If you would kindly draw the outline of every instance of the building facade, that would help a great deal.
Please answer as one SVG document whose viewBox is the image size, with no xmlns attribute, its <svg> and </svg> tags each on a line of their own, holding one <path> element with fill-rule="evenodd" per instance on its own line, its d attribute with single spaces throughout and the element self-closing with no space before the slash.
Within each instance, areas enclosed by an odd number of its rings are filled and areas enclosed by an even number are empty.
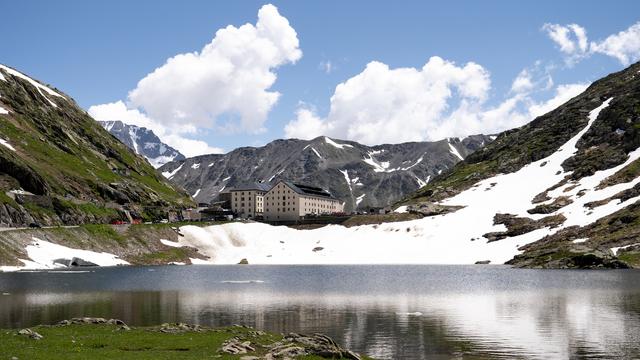
<svg viewBox="0 0 640 360">
<path fill-rule="evenodd" d="M 259 218 L 263 216 L 264 208 L 264 196 L 269 190 L 269 186 L 262 183 L 250 183 L 242 185 L 230 190 L 230 206 L 233 213 L 242 218 L 251 219 Z"/>
<path fill-rule="evenodd" d="M 344 203 L 334 197 L 326 190 L 316 187 L 293 183 L 281 180 L 274 185 L 270 190 L 263 195 L 264 207 L 263 218 L 267 221 L 295 221 L 307 215 L 323 215 L 343 212 L 344 207 Z"/>
</svg>

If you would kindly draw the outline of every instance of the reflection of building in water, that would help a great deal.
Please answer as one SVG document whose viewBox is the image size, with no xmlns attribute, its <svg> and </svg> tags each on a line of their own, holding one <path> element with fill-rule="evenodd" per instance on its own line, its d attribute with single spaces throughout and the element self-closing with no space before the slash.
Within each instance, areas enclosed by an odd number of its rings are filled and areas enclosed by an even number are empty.
<svg viewBox="0 0 640 360">
<path fill-rule="evenodd" d="M 287 291 L 267 282 L 263 284 L 206 284 L 208 291 L 82 291 L 63 293 L 16 292 L 0 297 L 0 328 L 19 328 L 40 324 L 52 324 L 71 317 L 94 316 L 120 318 L 132 326 L 155 325 L 165 322 L 184 322 L 212 326 L 243 324 L 274 332 L 325 333 L 347 348 L 378 358 L 447 358 L 459 356 L 482 358 L 492 357 L 543 358 L 579 358 L 583 356 L 602 357 L 606 354 L 619 354 L 621 358 L 637 358 L 637 344 L 640 337 L 640 324 L 637 320 L 637 290 L 620 289 L 566 289 L 507 290 L 486 292 L 456 291 L 452 290 L 427 294 L 413 293 L 390 293 L 386 289 L 364 295 L 356 291 L 333 289 L 326 282 L 311 290 Z M 171 286 L 176 279 L 163 279 L 163 286 Z M 615 286 L 636 286 L 620 280 Z M 8 289 L 7 284 L 0 276 L 0 286 Z M 42 287 L 40 282 L 32 282 L 33 287 Z M 76 279 L 81 275 L 65 275 Z"/>
</svg>

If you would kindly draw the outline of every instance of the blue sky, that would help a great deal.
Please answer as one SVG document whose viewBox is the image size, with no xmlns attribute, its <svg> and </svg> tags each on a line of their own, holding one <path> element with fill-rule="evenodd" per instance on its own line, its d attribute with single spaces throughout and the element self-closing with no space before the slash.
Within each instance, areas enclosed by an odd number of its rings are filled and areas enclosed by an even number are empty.
<svg viewBox="0 0 640 360">
<path fill-rule="evenodd" d="M 237 122 L 241 116 L 232 108 L 198 121 L 187 131 L 179 130 L 179 137 L 204 141 L 213 147 L 228 151 L 238 146 L 261 145 L 273 139 L 289 136 L 303 137 L 325 132 L 334 137 L 365 142 L 398 142 L 406 140 L 429 140 L 439 136 L 456 136 L 477 130 L 493 131 L 520 124 L 532 113 L 528 108 L 533 104 L 541 108 L 558 93 L 558 86 L 565 84 L 586 84 L 608 73 L 624 68 L 625 64 L 610 51 L 561 52 L 561 44 L 551 38 L 547 23 L 562 26 L 577 24 L 586 30 L 589 42 L 603 42 L 607 37 L 628 29 L 640 20 L 640 3 L 634 1 L 620 2 L 608 7 L 597 1 L 563 2 L 555 1 L 515 2 L 511 1 L 385 2 L 357 1 L 273 1 L 280 16 L 287 19 L 297 38 L 302 56 L 297 60 L 281 62 L 270 70 L 277 78 L 265 91 L 281 93 L 276 103 L 268 107 L 265 118 L 252 121 L 264 130 L 236 127 L 221 129 L 220 124 Z M 69 94 L 84 108 L 121 101 L 144 114 L 153 112 L 145 93 L 133 105 L 127 95 L 143 78 L 177 54 L 199 51 L 214 38 L 216 31 L 229 25 L 256 24 L 259 9 L 267 3 L 253 1 L 231 2 L 191 1 L 187 2 L 129 1 L 90 2 L 86 1 L 22 1 L 5 3 L 2 7 L 0 62 L 20 70 Z M 331 103 L 337 85 L 360 75 L 371 61 L 383 63 L 389 70 L 373 71 L 366 77 L 353 82 L 350 90 L 376 104 L 387 100 L 375 97 L 408 86 L 397 77 L 415 85 L 411 75 L 392 72 L 398 68 L 422 68 L 434 55 L 460 69 L 470 61 L 480 66 L 489 86 L 484 86 L 481 94 L 468 98 L 456 96 L 467 85 L 451 80 L 449 88 L 455 95 L 441 95 L 444 103 L 422 108 L 411 103 L 423 101 L 430 96 L 393 98 L 409 112 L 393 113 L 393 109 L 342 99 L 355 93 L 338 94 Z M 524 69 L 534 84 L 505 115 L 498 111 L 504 118 L 494 119 L 495 109 L 516 96 L 512 83 Z M 369 118 L 359 119 L 360 129 L 350 128 L 350 118 L 359 114 L 376 117 L 370 124 L 389 134 L 404 121 L 403 116 L 416 117 L 408 120 L 407 135 L 385 135 L 363 130 Z M 176 127 L 176 119 L 150 119 L 159 122 L 168 137 Z M 492 114 L 480 119 L 459 121 L 474 112 Z M 638 50 L 626 49 L 630 61 L 637 61 Z M 208 102 L 224 101 L 225 91 L 221 91 Z M 388 76 L 385 84 L 378 84 L 376 76 Z M 367 92 L 374 83 L 382 89 L 374 93 Z M 457 112 L 461 103 L 472 103 L 462 112 Z M 445 127 L 448 118 L 458 123 Z M 434 126 L 419 124 L 423 118 Z M 326 72 L 329 61 L 332 71 Z"/>
</svg>

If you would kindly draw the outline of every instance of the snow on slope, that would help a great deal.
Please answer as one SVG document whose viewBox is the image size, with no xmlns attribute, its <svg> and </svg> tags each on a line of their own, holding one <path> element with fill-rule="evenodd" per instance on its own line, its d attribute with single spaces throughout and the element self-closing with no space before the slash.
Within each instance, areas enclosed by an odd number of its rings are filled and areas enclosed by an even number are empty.
<svg viewBox="0 0 640 360">
<path fill-rule="evenodd" d="M 115 255 L 103 252 L 99 253 L 85 250 L 75 249 L 56 244 L 38 239 L 34 237 L 32 243 L 25 248 L 25 249 L 30 260 L 18 259 L 25 264 L 21 267 L 9 266 L 1 266 L 0 271 L 9 271 L 35 269 L 46 269 L 63 268 L 67 267 L 61 264 L 53 263 L 57 259 L 71 259 L 75 257 L 94 263 L 100 266 L 107 266 L 126 265 L 130 263 L 120 259 Z"/>
<path fill-rule="evenodd" d="M 179 241 L 181 245 L 199 248 L 201 253 L 210 257 L 210 262 L 220 264 L 234 264 L 245 258 L 253 264 L 470 264 L 480 260 L 489 260 L 493 263 L 504 263 L 521 252 L 517 248 L 559 230 L 544 228 L 525 234 L 489 243 L 481 236 L 486 233 L 506 230 L 505 225 L 493 225 L 493 216 L 497 213 L 506 213 L 531 217 L 526 211 L 534 206 L 531 201 L 538 194 L 556 184 L 568 174 L 561 167 L 562 162 L 574 154 L 578 140 L 586 133 L 602 109 L 608 106 L 610 99 L 597 108 L 590 112 L 588 125 L 549 157 L 532 163 L 513 173 L 500 175 L 481 181 L 469 189 L 443 202 L 447 205 L 461 205 L 466 207 L 452 213 L 404 222 L 346 228 L 338 225 L 332 225 L 312 230 L 300 230 L 257 223 L 246 224 L 234 223 L 204 228 L 189 226 L 180 228 L 184 235 Z M 627 183 L 614 189 L 592 190 L 589 199 L 602 199 L 623 188 L 631 187 L 633 183 Z M 584 211 L 569 211 L 565 215 L 568 219 L 564 226 L 583 221 L 585 216 Z M 593 189 L 599 179 L 616 170 L 614 168 L 582 180 Z M 603 208 L 595 216 L 600 217 L 614 212 L 625 204 L 615 204 Z M 640 151 L 633 152 L 629 161 L 638 156 Z M 589 221 L 595 220 L 594 216 L 590 216 Z"/>
<path fill-rule="evenodd" d="M 181 164 L 179 167 L 172 171 L 168 171 L 162 172 L 162 174 L 165 178 L 170 179 L 182 168 L 184 164 Z"/>
<path fill-rule="evenodd" d="M 0 139 L 0 145 L 4 146 L 15 152 L 16 150 L 13 146 L 9 144 L 9 142 L 1 138 Z"/>
<path fill-rule="evenodd" d="M 452 142 L 448 141 L 448 144 L 450 148 L 450 152 L 455 156 L 461 160 L 461 161 L 464 160 L 464 159 L 458 151 L 451 143 Z"/>
<path fill-rule="evenodd" d="M 326 143 L 339 149 L 343 149 L 346 147 L 353 147 L 352 145 L 348 144 L 340 144 L 327 137 L 324 137 L 324 139 Z"/>
<path fill-rule="evenodd" d="M 7 114 L 10 112 L 4 108 L 0 106 L 0 114 Z"/>
<path fill-rule="evenodd" d="M 43 85 L 29 77 L 17 71 L 5 66 L 0 63 L 0 68 L 6 71 L 7 73 L 25 80 L 35 87 L 38 91 L 49 103 L 53 108 L 58 106 L 46 96 L 43 91 L 50 95 L 63 98 L 65 97 L 55 91 L 44 85 Z M 2 81 L 6 81 L 3 75 L 0 79 Z"/>
</svg>

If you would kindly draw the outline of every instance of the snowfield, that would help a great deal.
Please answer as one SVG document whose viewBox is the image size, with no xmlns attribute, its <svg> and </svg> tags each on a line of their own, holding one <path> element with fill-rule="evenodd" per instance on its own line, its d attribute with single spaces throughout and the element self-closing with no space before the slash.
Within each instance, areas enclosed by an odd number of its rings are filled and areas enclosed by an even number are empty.
<svg viewBox="0 0 640 360">
<path fill-rule="evenodd" d="M 103 252 L 101 253 L 91 251 L 75 249 L 56 244 L 38 239 L 34 237 L 31 242 L 25 249 L 30 260 L 19 259 L 25 266 L 0 266 L 0 271 L 32 270 L 39 269 L 46 269 L 67 268 L 61 264 L 53 263 L 57 259 L 71 259 L 75 257 L 94 263 L 100 266 L 105 266 L 128 265 L 129 263 L 120 259 L 115 255 Z"/>
<path fill-rule="evenodd" d="M 557 211 L 567 218 L 566 222 L 555 229 L 543 228 L 522 235 L 488 243 L 482 236 L 487 233 L 507 230 L 504 225 L 493 225 L 493 218 L 496 213 L 510 214 L 537 219 L 548 215 L 529 215 L 526 210 L 534 208 L 531 199 L 561 181 L 567 174 L 560 165 L 577 151 L 576 144 L 589 129 L 602 110 L 607 107 L 612 99 L 608 99 L 588 114 L 588 125 L 550 156 L 527 165 L 514 173 L 502 174 L 480 181 L 470 188 L 442 202 L 443 205 L 456 205 L 465 207 L 451 213 L 409 221 L 347 228 L 339 225 L 330 225 L 312 230 L 298 230 L 283 226 L 273 226 L 261 223 L 231 223 L 207 227 L 184 226 L 179 229 L 183 235 L 178 242 L 161 240 L 167 246 L 190 246 L 198 249 L 200 254 L 207 256 L 208 260 L 191 259 L 193 264 L 236 264 L 245 258 L 251 264 L 468 264 L 488 260 L 493 264 L 502 264 L 521 252 L 517 248 L 572 225 L 585 225 L 614 212 L 637 200 L 633 198 L 625 202 L 613 201 L 590 210 L 583 206 L 587 202 L 605 199 L 636 184 L 639 180 L 595 190 L 600 182 L 640 156 L 640 149 L 632 152 L 625 163 L 614 168 L 598 172 L 577 182 L 570 182 L 549 193 L 550 197 L 567 196 L 574 202 Z M 81 255 L 71 255 L 74 250 L 40 241 L 38 251 L 32 246 L 27 249 L 30 258 L 37 263 L 49 265 L 63 253 L 98 263 Z M 109 254 L 96 254 L 104 257 L 103 263 L 113 265 L 123 262 Z M 59 253 L 44 256 L 46 248 Z M 352 181 L 344 170 L 345 181 L 350 185 Z M 407 207 L 399 207 L 396 212 L 406 212 Z"/>
<path fill-rule="evenodd" d="M 208 227 L 185 226 L 180 229 L 185 236 L 180 238 L 179 245 L 197 247 L 202 255 L 210 256 L 207 263 L 222 264 L 234 264 L 245 258 L 251 264 L 471 264 L 481 260 L 489 260 L 494 264 L 504 263 L 520 253 L 518 248 L 571 225 L 589 223 L 612 213 L 636 200 L 632 199 L 622 203 L 613 202 L 590 211 L 582 205 L 586 202 L 603 199 L 632 186 L 639 180 L 598 190 L 594 190 L 600 181 L 640 156 L 640 150 L 634 151 L 625 164 L 582 179 L 573 191 L 563 192 L 566 186 L 577 185 L 570 183 L 550 193 L 552 197 L 562 195 L 572 197 L 574 203 L 558 211 L 567 217 L 566 223 L 555 229 L 544 228 L 525 234 L 489 243 L 481 236 L 486 233 L 506 230 L 505 225 L 492 225 L 495 213 L 505 213 L 535 218 L 549 215 L 529 215 L 526 210 L 533 208 L 532 198 L 561 181 L 568 173 L 562 170 L 561 163 L 575 153 L 578 140 L 585 134 L 603 109 L 610 103 L 609 99 L 590 112 L 588 125 L 549 157 L 532 163 L 513 173 L 498 175 L 479 182 L 469 189 L 443 202 L 444 205 L 461 205 L 465 207 L 452 213 L 410 221 L 348 228 L 337 225 L 331 225 L 312 230 L 300 230 L 257 223 L 233 223 Z M 576 195 L 582 188 L 588 190 L 582 198 Z M 399 213 L 407 208 L 398 208 Z"/>
</svg>

